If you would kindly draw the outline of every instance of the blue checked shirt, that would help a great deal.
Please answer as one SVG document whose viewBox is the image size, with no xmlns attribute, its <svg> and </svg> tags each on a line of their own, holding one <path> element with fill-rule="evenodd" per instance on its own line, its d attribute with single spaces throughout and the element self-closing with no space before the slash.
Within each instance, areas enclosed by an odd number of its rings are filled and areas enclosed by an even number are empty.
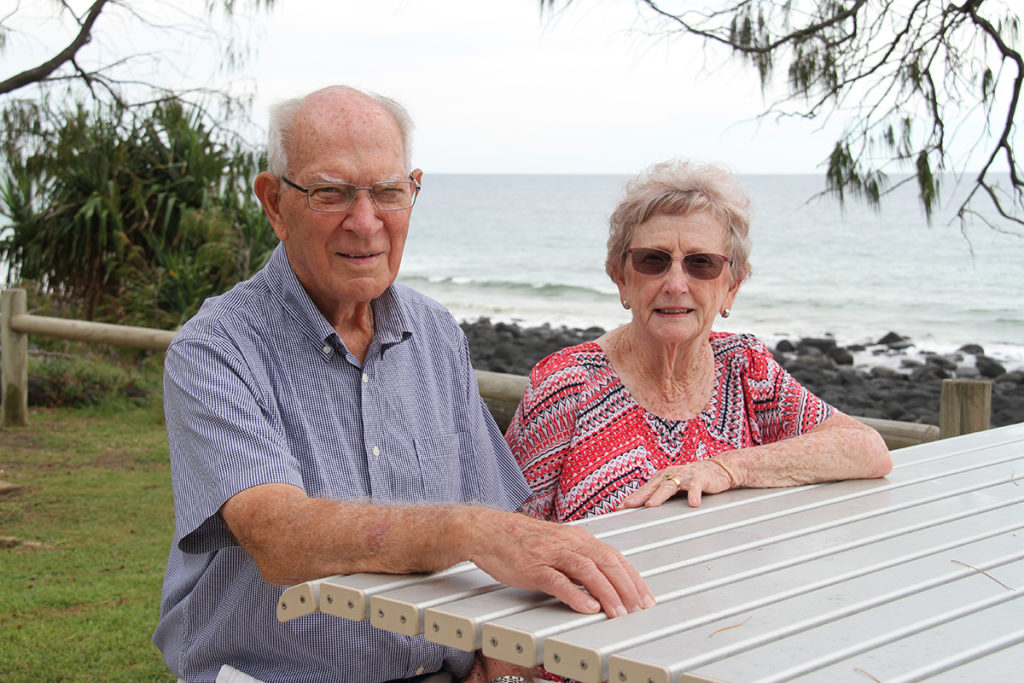
<svg viewBox="0 0 1024 683">
<path fill-rule="evenodd" d="M 403 286 L 393 285 L 373 303 L 376 330 L 364 364 L 352 356 L 297 280 L 280 244 L 265 268 L 224 295 L 210 299 L 174 338 L 166 356 L 164 389 L 177 527 L 163 585 L 161 619 L 153 638 L 173 672 L 186 680 L 214 680 L 221 664 L 229 664 L 263 681 L 389 681 L 441 670 L 466 673 L 473 655 L 375 629 L 368 624 L 317 614 L 282 624 L 276 620 L 275 607 L 283 589 L 264 583 L 252 559 L 231 539 L 217 511 L 233 494 L 262 483 L 287 483 L 303 488 L 308 496 L 385 504 L 429 502 L 476 502 L 508 510 L 516 510 L 530 492 L 501 434 L 479 396 L 465 337 L 451 315 L 439 304 Z"/>
</svg>

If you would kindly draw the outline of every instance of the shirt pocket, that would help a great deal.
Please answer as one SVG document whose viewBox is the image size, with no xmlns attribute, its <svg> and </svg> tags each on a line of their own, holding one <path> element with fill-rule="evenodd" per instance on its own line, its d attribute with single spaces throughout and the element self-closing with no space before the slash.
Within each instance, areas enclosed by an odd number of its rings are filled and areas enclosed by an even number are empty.
<svg viewBox="0 0 1024 683">
<path fill-rule="evenodd" d="M 416 454 L 418 460 L 424 496 L 424 500 L 435 502 L 469 502 L 479 500 L 479 479 L 471 440 L 468 434 L 457 432 L 418 437 L 414 439 Z"/>
</svg>

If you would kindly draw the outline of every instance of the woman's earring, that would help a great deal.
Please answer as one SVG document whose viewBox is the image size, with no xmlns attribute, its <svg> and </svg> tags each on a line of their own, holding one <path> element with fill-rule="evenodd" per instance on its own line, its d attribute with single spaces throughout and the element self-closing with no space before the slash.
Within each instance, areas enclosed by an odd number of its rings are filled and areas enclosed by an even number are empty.
<svg viewBox="0 0 1024 683">
<path fill-rule="evenodd" d="M 731 309 L 726 307 L 726 308 L 721 309 L 720 314 L 722 318 L 727 318 L 729 317 L 731 313 Z"/>
<path fill-rule="evenodd" d="M 625 300 L 621 300 L 621 304 L 625 310 L 630 310 L 630 304 Z"/>
</svg>

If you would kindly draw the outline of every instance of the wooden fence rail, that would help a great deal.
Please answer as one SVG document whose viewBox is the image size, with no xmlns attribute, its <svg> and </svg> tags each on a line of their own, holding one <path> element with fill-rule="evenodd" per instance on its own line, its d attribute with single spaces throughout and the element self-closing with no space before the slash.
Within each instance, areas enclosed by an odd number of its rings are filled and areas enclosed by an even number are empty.
<svg viewBox="0 0 1024 683">
<path fill-rule="evenodd" d="M 0 292 L 0 346 L 2 385 L 2 426 L 27 426 L 27 359 L 28 355 L 27 336 L 31 334 L 71 340 L 161 351 L 165 351 L 174 335 L 171 331 L 47 317 L 27 314 L 26 293 L 24 289 L 11 289 Z M 988 380 L 943 380 L 940 418 L 942 438 L 987 429 L 990 423 L 991 384 Z M 527 380 L 525 376 L 477 370 L 480 393 L 502 430 L 506 428 L 522 396 Z M 939 426 L 854 416 L 860 421 L 878 430 L 891 450 L 938 439 L 941 435 Z"/>
</svg>

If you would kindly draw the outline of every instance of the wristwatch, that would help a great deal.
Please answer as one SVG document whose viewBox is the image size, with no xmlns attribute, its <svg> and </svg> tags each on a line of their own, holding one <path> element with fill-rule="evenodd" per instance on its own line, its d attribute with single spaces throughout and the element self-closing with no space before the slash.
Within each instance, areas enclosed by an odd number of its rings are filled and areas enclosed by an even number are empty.
<svg viewBox="0 0 1024 683">
<path fill-rule="evenodd" d="M 530 683 L 530 680 L 522 676 L 514 675 L 503 675 L 492 680 L 491 683 Z"/>
</svg>

